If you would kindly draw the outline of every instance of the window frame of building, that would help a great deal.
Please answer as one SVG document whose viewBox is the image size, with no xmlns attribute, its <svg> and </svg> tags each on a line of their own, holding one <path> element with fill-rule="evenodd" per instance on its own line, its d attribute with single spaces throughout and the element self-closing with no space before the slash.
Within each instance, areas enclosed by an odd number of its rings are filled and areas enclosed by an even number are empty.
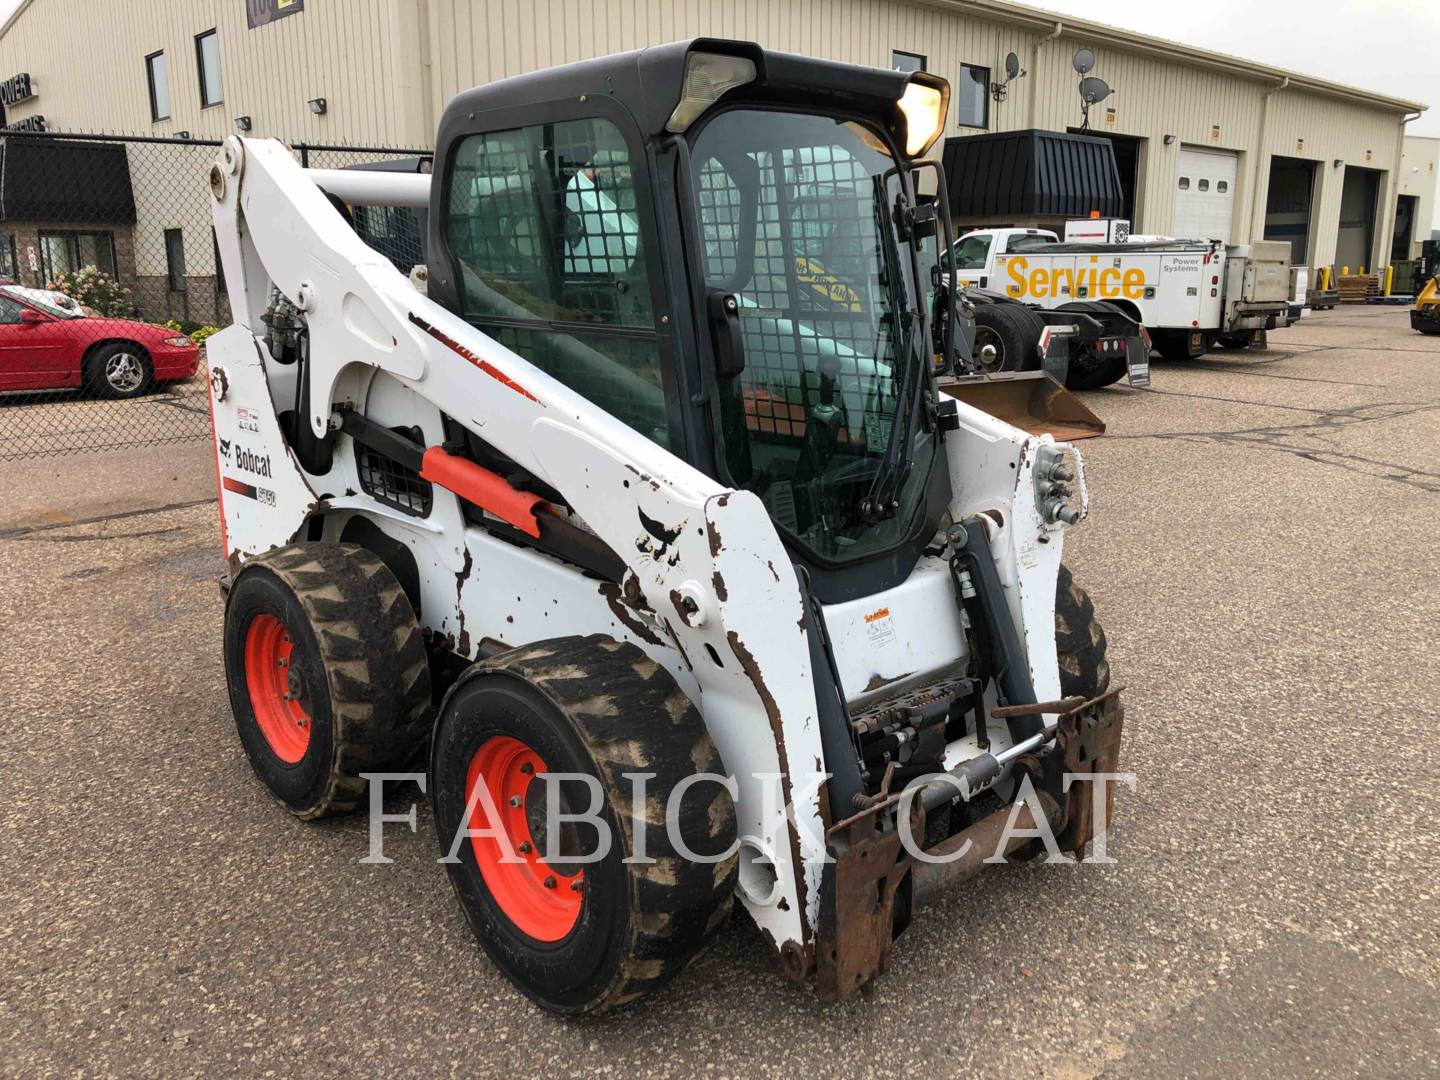
<svg viewBox="0 0 1440 1080">
<path fill-rule="evenodd" d="M 21 281 L 16 238 L 15 233 L 7 233 L 0 242 L 0 262 L 4 262 L 0 267 L 0 272 L 17 283 Z"/>
<path fill-rule="evenodd" d="M 145 56 L 146 77 L 149 96 L 152 123 L 170 119 L 172 102 L 168 77 L 168 62 L 163 48 Z M 160 73 L 163 84 L 165 112 L 160 111 L 160 96 L 157 92 L 156 67 L 156 60 L 160 60 Z"/>
<path fill-rule="evenodd" d="M 990 78 L 990 68 L 978 64 L 960 63 L 960 77 L 957 81 L 955 95 L 957 123 L 959 127 L 975 130 L 989 130 Z M 967 86 L 975 86 L 979 92 L 980 123 L 969 123 L 965 118 L 965 94 Z M 982 79 L 974 79 L 972 73 L 980 73 Z"/>
<path fill-rule="evenodd" d="M 224 100 L 218 34 L 218 28 L 213 28 L 195 36 L 195 43 L 197 70 L 201 106 L 202 110 L 223 104 Z M 213 42 L 214 54 L 214 88 L 210 86 L 207 70 L 205 50 L 207 42 Z M 211 98 L 210 93 L 213 88 L 215 96 Z"/>
<path fill-rule="evenodd" d="M 891 69 L 909 74 L 917 72 L 927 71 L 928 59 L 927 55 L 912 53 L 904 50 L 892 49 Z M 898 62 L 901 57 L 918 62 L 918 66 L 912 67 L 904 67 Z"/>
<path fill-rule="evenodd" d="M 93 237 L 107 245 L 110 265 L 107 269 L 95 262 L 96 269 L 107 274 L 118 283 L 121 279 L 118 270 L 118 262 L 114 231 L 109 230 L 87 229 L 42 229 L 36 233 L 41 263 L 42 285 L 56 279 L 56 271 L 47 241 L 66 242 L 69 246 L 70 261 L 74 264 L 72 269 L 59 271 L 63 273 L 77 272 L 86 265 L 80 253 L 80 240 L 85 237 Z"/>
<path fill-rule="evenodd" d="M 166 260 L 167 286 L 171 292 L 185 292 L 187 288 L 183 231 L 180 227 L 164 229 L 164 241 Z"/>
</svg>

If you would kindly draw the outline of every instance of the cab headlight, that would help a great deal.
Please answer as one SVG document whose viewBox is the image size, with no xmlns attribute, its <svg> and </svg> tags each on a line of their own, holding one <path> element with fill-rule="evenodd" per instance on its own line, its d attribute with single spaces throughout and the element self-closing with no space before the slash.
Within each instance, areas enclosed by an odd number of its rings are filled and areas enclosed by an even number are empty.
<svg viewBox="0 0 1440 1080">
<path fill-rule="evenodd" d="M 942 133 L 947 105 L 947 95 L 941 88 L 912 80 L 907 85 L 899 101 L 899 107 L 906 120 L 907 128 L 905 149 L 907 156 L 916 157 L 929 149 Z"/>
<path fill-rule="evenodd" d="M 673 133 L 682 133 L 727 91 L 756 79 L 756 65 L 748 58 L 704 52 L 692 52 L 687 56 L 681 98 L 666 124 L 666 129 Z"/>
</svg>

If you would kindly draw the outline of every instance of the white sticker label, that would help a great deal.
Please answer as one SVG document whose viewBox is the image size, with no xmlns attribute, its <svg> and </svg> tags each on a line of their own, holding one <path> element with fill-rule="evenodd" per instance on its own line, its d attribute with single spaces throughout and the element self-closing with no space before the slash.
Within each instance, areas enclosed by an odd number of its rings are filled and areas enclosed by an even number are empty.
<svg viewBox="0 0 1440 1080">
<path fill-rule="evenodd" d="M 888 646 L 896 640 L 896 636 L 890 611 L 887 606 L 864 616 L 866 627 L 867 642 L 873 648 Z"/>
</svg>

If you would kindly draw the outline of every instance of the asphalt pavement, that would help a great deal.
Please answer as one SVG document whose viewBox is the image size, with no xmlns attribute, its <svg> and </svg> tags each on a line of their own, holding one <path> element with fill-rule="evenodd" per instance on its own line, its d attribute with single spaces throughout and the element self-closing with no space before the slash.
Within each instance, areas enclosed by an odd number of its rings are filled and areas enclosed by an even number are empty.
<svg viewBox="0 0 1440 1080">
<path fill-rule="evenodd" d="M 1118 792 L 1111 866 L 1011 866 L 987 873 L 918 917 L 872 998 L 830 1007 L 780 977 L 748 919 L 738 917 L 697 964 L 659 995 L 598 1020 L 561 1020 L 536 1010 L 499 975 L 474 942 L 444 878 L 423 799 L 416 834 L 388 828 L 389 865 L 361 865 L 368 843 L 363 816 L 311 825 L 291 820 L 261 793 L 233 732 L 221 666 L 218 532 L 207 443 L 0 464 L 0 1067 L 3 1075 L 620 1075 L 1407 1076 L 1440 1075 L 1440 750 L 1440 554 L 1440 341 L 1411 333 L 1403 309 L 1345 306 L 1273 335 L 1268 352 L 1218 352 L 1191 364 L 1156 363 L 1151 391 L 1115 388 L 1084 395 L 1111 431 L 1085 444 L 1093 517 L 1066 539 L 1066 560 L 1094 597 L 1128 707 L 1122 765 L 1137 775 L 1136 792 Z"/>
</svg>

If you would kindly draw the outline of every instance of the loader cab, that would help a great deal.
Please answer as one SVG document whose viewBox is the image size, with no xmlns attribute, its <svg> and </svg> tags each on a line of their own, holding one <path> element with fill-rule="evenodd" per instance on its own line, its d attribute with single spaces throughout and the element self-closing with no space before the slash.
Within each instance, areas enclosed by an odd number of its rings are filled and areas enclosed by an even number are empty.
<svg viewBox="0 0 1440 1080">
<path fill-rule="evenodd" d="M 749 43 L 698 39 L 512 78 L 460 94 L 446 109 L 437 144 L 429 243 L 431 296 L 634 429 L 719 480 L 759 495 L 794 557 L 808 568 L 817 595 L 828 602 L 874 592 L 902 581 L 937 528 L 951 495 L 935 408 L 921 253 L 935 236 L 911 221 L 918 200 L 912 163 L 940 134 L 949 90 L 942 80 L 772 53 Z"/>
</svg>

